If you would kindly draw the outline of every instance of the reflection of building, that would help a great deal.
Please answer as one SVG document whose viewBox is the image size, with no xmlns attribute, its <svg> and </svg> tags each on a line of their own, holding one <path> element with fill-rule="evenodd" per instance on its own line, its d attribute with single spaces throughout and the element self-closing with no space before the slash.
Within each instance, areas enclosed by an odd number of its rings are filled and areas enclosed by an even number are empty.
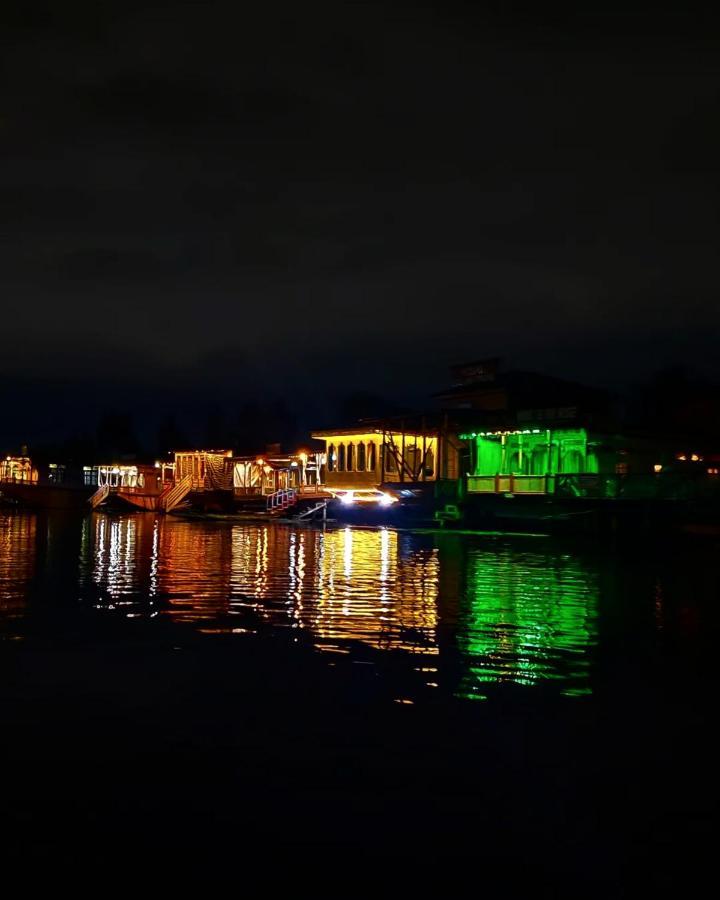
<svg viewBox="0 0 720 900">
<path fill-rule="evenodd" d="M 348 640 L 359 640 L 378 648 L 434 652 L 438 577 L 436 554 L 430 549 L 405 555 L 399 554 L 398 533 L 387 530 L 354 530 L 349 528 L 326 533 L 278 527 L 251 528 L 238 526 L 233 529 L 232 591 L 241 604 L 255 598 L 262 601 L 256 612 L 271 623 L 307 629 L 323 648 Z"/>
<path fill-rule="evenodd" d="M 597 617 L 598 587 L 595 578 L 585 570 L 577 558 L 565 554 L 517 553 L 506 548 L 495 550 L 470 549 L 464 562 L 465 586 L 459 621 L 459 643 L 464 673 L 458 692 L 467 697 L 480 696 L 488 684 L 506 682 L 526 686 L 556 680 L 564 694 L 582 694 L 590 691 L 590 654 L 597 642 Z"/>
<path fill-rule="evenodd" d="M 149 516 L 140 515 L 114 518 L 100 515 L 86 519 L 83 535 L 81 555 L 85 569 L 89 568 L 92 582 L 112 599 L 116 600 L 123 595 L 141 595 L 146 592 L 151 594 L 151 574 L 157 554 L 157 534 L 158 522 Z"/>
<path fill-rule="evenodd" d="M 36 540 L 37 524 L 36 515 L 29 513 L 13 513 L 4 515 L 0 512 L 0 612 L 6 614 L 25 605 L 27 589 L 35 571 L 37 548 Z"/>
<path fill-rule="evenodd" d="M 230 585 L 232 536 L 229 527 L 209 528 L 169 517 L 160 521 L 157 555 L 155 591 L 163 600 L 167 614 L 173 618 L 189 621 L 208 619 L 225 614 L 230 604 Z"/>
</svg>

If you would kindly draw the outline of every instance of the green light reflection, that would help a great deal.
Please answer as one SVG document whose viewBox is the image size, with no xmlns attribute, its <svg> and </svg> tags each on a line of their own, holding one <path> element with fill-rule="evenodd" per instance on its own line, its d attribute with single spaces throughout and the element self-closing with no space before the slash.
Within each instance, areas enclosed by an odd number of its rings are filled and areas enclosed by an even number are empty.
<svg viewBox="0 0 720 900">
<path fill-rule="evenodd" d="M 590 694 L 590 655 L 597 642 L 597 617 L 598 589 L 596 576 L 583 568 L 579 560 L 572 556 L 475 549 L 468 554 L 466 589 L 457 638 L 464 671 L 457 692 L 461 697 L 484 699 L 489 684 L 508 683 L 529 686 L 551 681 L 563 684 L 559 692 L 569 697 Z"/>
</svg>

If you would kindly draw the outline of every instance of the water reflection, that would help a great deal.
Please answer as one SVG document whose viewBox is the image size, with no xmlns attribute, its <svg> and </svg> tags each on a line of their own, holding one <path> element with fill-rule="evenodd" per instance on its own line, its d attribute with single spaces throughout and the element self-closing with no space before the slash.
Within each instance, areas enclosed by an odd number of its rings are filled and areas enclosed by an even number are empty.
<svg viewBox="0 0 720 900">
<path fill-rule="evenodd" d="M 36 550 L 37 518 L 33 513 L 0 513 L 0 613 L 6 616 L 16 615 L 24 608 L 31 581 L 35 572 Z"/>
<path fill-rule="evenodd" d="M 488 548 L 457 535 L 420 536 L 383 529 L 342 529 L 325 532 L 274 525 L 215 525 L 141 515 L 114 519 L 100 515 L 87 520 L 85 540 L 87 584 L 96 588 L 98 606 L 125 606 L 129 615 L 163 615 L 211 631 L 243 631 L 270 627 L 302 630 L 320 650 L 350 653 L 358 641 L 372 649 L 410 652 L 423 657 L 415 667 L 429 686 L 436 686 L 440 671 L 462 697 L 482 697 L 488 684 L 508 682 L 525 685 L 557 681 L 564 693 L 577 694 L 588 691 L 591 651 L 597 640 L 597 578 L 577 558 L 566 554 L 526 552 L 499 544 Z M 442 653 L 446 664 L 440 667 L 431 659 Z"/>
<path fill-rule="evenodd" d="M 466 566 L 467 588 L 458 628 L 458 641 L 466 666 L 459 693 L 467 697 L 482 697 L 488 683 L 510 683 L 529 685 L 555 680 L 562 682 L 562 692 L 569 695 L 589 692 L 590 651 L 597 642 L 597 579 L 581 565 L 577 558 L 569 555 L 512 552 L 506 548 L 496 551 L 474 550 L 469 553 Z"/>
<path fill-rule="evenodd" d="M 649 556 L 569 551 L 563 542 L 482 537 L 452 533 L 417 534 L 378 529 L 319 530 L 187 521 L 175 517 L 41 514 L 0 511 L 0 638 L 22 636 L 31 622 L 59 636 L 66 621 L 71 632 L 75 613 L 94 608 L 133 618 L 186 623 L 194 630 L 211 633 L 281 631 L 324 652 L 343 653 L 350 661 L 382 666 L 403 680 L 404 698 L 418 690 L 476 698 L 501 690 L 541 686 L 566 695 L 586 694 L 592 685 L 610 683 L 622 667 L 639 679 L 662 656 L 678 662 L 678 674 L 715 654 L 718 582 L 714 545 Z"/>
</svg>

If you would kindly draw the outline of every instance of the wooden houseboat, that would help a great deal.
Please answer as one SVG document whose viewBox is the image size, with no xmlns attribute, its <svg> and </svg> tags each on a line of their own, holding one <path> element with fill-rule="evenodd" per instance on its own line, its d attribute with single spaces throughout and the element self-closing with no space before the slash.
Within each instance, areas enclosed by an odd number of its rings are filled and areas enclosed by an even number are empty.
<svg viewBox="0 0 720 900">
<path fill-rule="evenodd" d="M 111 506 L 128 506 L 147 511 L 167 511 L 171 491 L 173 500 L 179 492 L 174 490 L 175 485 L 173 465 L 157 462 L 153 464 L 134 463 L 118 463 L 84 467 L 83 472 L 86 483 L 91 484 L 97 488 L 90 499 L 91 506 L 95 508 Z"/>
<path fill-rule="evenodd" d="M 677 452 L 671 440 L 631 431 L 622 426 L 613 408 L 613 398 L 607 392 L 562 379 L 529 372 L 503 372 L 495 358 L 453 368 L 454 386 L 438 395 L 458 428 L 458 437 L 464 444 L 463 492 L 468 494 L 551 495 L 574 497 L 615 497 L 628 494 L 647 495 L 656 492 L 659 474 L 668 472 Z"/>
<path fill-rule="evenodd" d="M 12 456 L 8 455 L 5 459 L 0 460 L 0 483 L 9 484 L 32 484 L 38 482 L 38 470 L 32 466 L 32 460 L 27 456 Z"/>
<path fill-rule="evenodd" d="M 431 415 L 364 421 L 354 428 L 314 431 L 312 437 L 325 442 L 324 489 L 341 503 L 335 514 L 352 521 L 375 521 L 406 523 L 413 519 L 425 521 L 431 519 L 439 497 L 450 493 L 449 499 L 455 499 L 459 474 L 459 443 L 440 417 Z"/>
<path fill-rule="evenodd" d="M 0 462 L 0 503 L 16 505 L 33 509 L 86 509 L 87 498 L 93 493 L 93 488 L 84 484 L 80 477 L 69 477 L 65 465 L 53 464 L 39 468 L 34 466 L 30 457 L 24 456 L 9 456 Z"/>
<path fill-rule="evenodd" d="M 268 448 L 267 453 L 245 456 L 234 456 L 232 460 L 233 466 L 233 488 L 236 497 L 253 496 L 257 495 L 268 496 L 282 490 L 291 490 L 300 493 L 314 494 L 322 491 L 325 465 L 325 453 L 303 449 L 293 453 L 283 454 L 278 446 Z"/>
</svg>

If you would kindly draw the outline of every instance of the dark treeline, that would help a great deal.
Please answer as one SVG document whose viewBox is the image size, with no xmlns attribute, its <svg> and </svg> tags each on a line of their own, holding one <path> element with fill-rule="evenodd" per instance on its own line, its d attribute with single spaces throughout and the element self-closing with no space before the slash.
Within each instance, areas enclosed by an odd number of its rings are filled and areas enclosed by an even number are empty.
<svg viewBox="0 0 720 900">
<path fill-rule="evenodd" d="M 331 397 L 321 412 L 279 397 L 244 400 L 235 406 L 226 398 L 213 398 L 204 405 L 196 397 L 191 405 L 178 405 L 177 409 L 108 404 L 106 408 L 93 403 L 93 410 L 81 424 L 71 419 L 49 436 L 44 432 L 40 407 L 36 418 L 33 409 L 23 404 L 21 434 L 13 417 L 13 404 L 6 405 L 0 431 L 0 452 L 18 455 L 25 450 L 39 463 L 60 461 L 75 465 L 127 459 L 161 459 L 177 449 L 197 447 L 233 450 L 241 454 L 263 452 L 270 444 L 293 450 L 307 441 L 313 428 L 350 426 L 361 419 L 399 414 L 409 409 L 375 393 L 359 390 Z M 617 428 L 631 428 L 666 437 L 687 438 L 707 448 L 720 446 L 720 385 L 681 365 L 660 370 L 643 382 L 623 388 L 616 393 Z M 434 408 L 430 401 L 425 409 Z"/>
<path fill-rule="evenodd" d="M 307 441 L 311 428 L 340 423 L 349 425 L 364 417 L 391 415 L 403 412 L 402 408 L 384 398 L 368 392 L 358 391 L 338 397 L 333 404 L 334 413 L 320 421 L 311 422 L 284 399 L 243 401 L 236 409 L 212 401 L 204 410 L 181 413 L 161 411 L 156 421 L 149 421 L 146 412 L 141 415 L 122 407 L 110 407 L 97 415 L 95 424 L 89 421 L 85 427 L 68 428 L 67 433 L 57 438 L 34 438 L 33 420 L 19 441 L 6 439 L 0 425 L 0 451 L 9 454 L 29 453 L 38 464 L 59 461 L 80 465 L 94 462 L 130 459 L 163 459 L 175 450 L 197 447 L 232 450 L 249 454 L 264 451 L 267 446 L 279 444 L 282 448 L 294 448 Z"/>
</svg>

